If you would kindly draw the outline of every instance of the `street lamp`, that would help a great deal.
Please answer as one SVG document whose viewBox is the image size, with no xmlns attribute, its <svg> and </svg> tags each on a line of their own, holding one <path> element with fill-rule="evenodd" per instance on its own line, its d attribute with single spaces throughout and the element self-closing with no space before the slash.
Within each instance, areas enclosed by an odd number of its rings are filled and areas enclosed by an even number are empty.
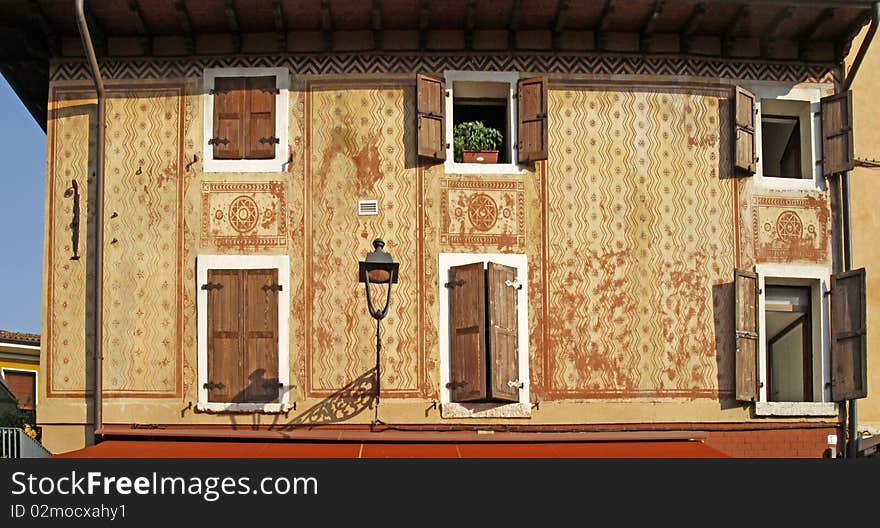
<svg viewBox="0 0 880 528">
<path fill-rule="evenodd" d="M 384 251 L 385 242 L 378 238 L 373 241 L 374 250 L 367 254 L 365 261 L 359 262 L 359 282 L 365 284 L 365 288 L 368 307 L 370 314 L 376 321 L 376 404 L 374 420 L 374 424 L 378 422 L 378 411 L 380 391 L 380 363 L 381 341 L 380 324 L 387 314 L 390 303 L 392 284 L 397 283 L 399 263 L 394 262 L 391 254 Z M 385 304 L 380 308 L 374 305 L 371 287 L 375 284 L 387 284 Z"/>
</svg>

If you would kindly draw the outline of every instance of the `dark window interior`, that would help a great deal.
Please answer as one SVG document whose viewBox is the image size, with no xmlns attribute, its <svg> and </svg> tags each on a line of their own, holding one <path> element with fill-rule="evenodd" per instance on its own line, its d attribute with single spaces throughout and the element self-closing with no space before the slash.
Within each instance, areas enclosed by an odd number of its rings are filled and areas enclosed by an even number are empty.
<svg viewBox="0 0 880 528">
<path fill-rule="evenodd" d="M 765 301 L 765 313 L 769 379 L 768 396 L 769 401 L 784 401 L 788 402 L 813 400 L 812 374 L 812 316 L 810 287 L 804 286 L 768 286 Z"/>
<path fill-rule="evenodd" d="M 802 178 L 803 173 L 801 165 L 801 136 L 799 118 L 792 116 L 777 116 L 763 115 L 762 120 L 762 160 L 764 176 L 771 177 L 794 178 Z"/>
<path fill-rule="evenodd" d="M 481 121 L 484 126 L 494 128 L 500 131 L 504 139 L 503 143 L 499 148 L 499 154 L 498 163 L 511 163 L 508 158 L 510 150 L 509 145 L 507 106 L 507 99 L 479 98 L 456 98 L 454 102 L 453 117 L 453 126 L 470 121 Z"/>
</svg>

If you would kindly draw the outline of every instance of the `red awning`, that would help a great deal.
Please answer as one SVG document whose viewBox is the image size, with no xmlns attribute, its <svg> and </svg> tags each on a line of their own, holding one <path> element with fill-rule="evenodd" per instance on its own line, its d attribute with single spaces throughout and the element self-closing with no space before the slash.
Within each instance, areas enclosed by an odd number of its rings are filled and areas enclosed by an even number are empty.
<svg viewBox="0 0 880 528">
<path fill-rule="evenodd" d="M 539 443 L 517 442 L 481 442 L 477 443 L 437 442 L 262 442 L 108 440 L 96 445 L 54 456 L 64 458 L 728 458 L 724 454 L 709 447 L 699 440 L 595 442 L 555 442 Z"/>
</svg>

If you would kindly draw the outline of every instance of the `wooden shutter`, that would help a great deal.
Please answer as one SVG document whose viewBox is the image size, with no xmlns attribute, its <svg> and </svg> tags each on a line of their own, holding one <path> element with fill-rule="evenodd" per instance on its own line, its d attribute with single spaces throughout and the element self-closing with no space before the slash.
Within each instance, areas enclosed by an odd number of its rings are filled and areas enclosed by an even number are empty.
<svg viewBox="0 0 880 528">
<path fill-rule="evenodd" d="M 450 341 L 451 374 L 450 378 L 451 400 L 455 402 L 463 402 L 479 400 L 487 398 L 485 348 L 486 337 L 485 284 L 485 275 L 482 262 L 472 264 L 450 267 L 449 274 L 450 323 L 451 332 Z"/>
<path fill-rule="evenodd" d="M 832 278 L 831 303 L 831 327 L 832 335 L 831 358 L 831 389 L 833 401 L 840 401 L 863 398 L 867 396 L 866 359 L 867 342 L 866 337 L 866 287 L 865 268 L 834 274 Z"/>
<path fill-rule="evenodd" d="M 208 402 L 232 402 L 237 395 L 241 394 L 245 386 L 242 374 L 242 336 L 244 323 L 243 312 L 243 283 L 240 270 L 208 270 L 208 283 L 202 287 L 208 289 L 208 310 L 207 314 L 208 324 Z"/>
<path fill-rule="evenodd" d="M 821 99 L 822 125 L 823 174 L 827 176 L 852 170 L 854 166 L 854 155 L 852 117 L 852 103 L 851 90 Z"/>
<path fill-rule="evenodd" d="M 735 141 L 735 168 L 752 175 L 756 172 L 755 137 L 755 94 L 741 87 L 736 88 L 734 107 L 735 111 L 735 129 L 734 133 Z"/>
<path fill-rule="evenodd" d="M 243 136 L 243 129 L 245 118 L 245 97 L 246 89 L 245 78 L 235 77 L 219 77 L 215 79 L 213 115 L 213 137 L 209 139 L 213 145 L 213 154 L 215 159 L 241 159 L 244 153 Z"/>
<path fill-rule="evenodd" d="M 247 384 L 242 402 L 279 402 L 278 350 L 278 301 L 279 289 L 277 268 L 264 270 L 245 270 L 246 280 L 245 333 L 245 355 L 243 376 Z"/>
<path fill-rule="evenodd" d="M 736 387 L 736 399 L 740 401 L 754 401 L 758 399 L 758 275 L 750 271 L 736 269 L 734 281 L 735 297 L 735 329 L 736 351 L 735 367 Z"/>
<path fill-rule="evenodd" d="M 245 145 L 245 151 L 244 158 L 249 159 L 271 159 L 275 158 L 276 141 L 277 141 L 275 113 L 277 88 L 274 76 L 266 76 L 262 77 L 246 77 L 246 92 L 247 108 L 244 131 Z"/>
<path fill-rule="evenodd" d="M 518 121 L 518 153 L 517 157 L 519 164 L 548 159 L 547 94 L 547 77 L 535 77 L 519 80 L 517 93 L 518 107 L 517 117 Z"/>
<path fill-rule="evenodd" d="M 18 409 L 31 411 L 36 409 L 36 373 L 32 372 L 5 370 L 3 376 L 6 384 L 18 401 Z"/>
<path fill-rule="evenodd" d="M 418 156 L 445 161 L 446 157 L 445 106 L 445 80 L 424 75 L 417 75 L 417 104 Z"/>
<path fill-rule="evenodd" d="M 489 334 L 489 398 L 518 403 L 520 384 L 518 362 L 518 332 L 517 301 L 519 284 L 517 280 L 517 272 L 516 268 L 489 262 L 487 275 Z"/>
</svg>

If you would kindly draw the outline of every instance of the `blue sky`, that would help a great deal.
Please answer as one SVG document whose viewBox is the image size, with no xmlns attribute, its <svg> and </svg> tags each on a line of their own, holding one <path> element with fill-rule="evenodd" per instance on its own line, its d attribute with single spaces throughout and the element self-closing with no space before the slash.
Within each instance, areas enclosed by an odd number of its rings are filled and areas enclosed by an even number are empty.
<svg viewBox="0 0 880 528">
<path fill-rule="evenodd" d="M 0 201 L 0 283 L 0 330 L 39 333 L 41 320 L 42 252 L 44 233 L 44 206 L 46 150 L 46 135 L 0 74 Z"/>
</svg>

